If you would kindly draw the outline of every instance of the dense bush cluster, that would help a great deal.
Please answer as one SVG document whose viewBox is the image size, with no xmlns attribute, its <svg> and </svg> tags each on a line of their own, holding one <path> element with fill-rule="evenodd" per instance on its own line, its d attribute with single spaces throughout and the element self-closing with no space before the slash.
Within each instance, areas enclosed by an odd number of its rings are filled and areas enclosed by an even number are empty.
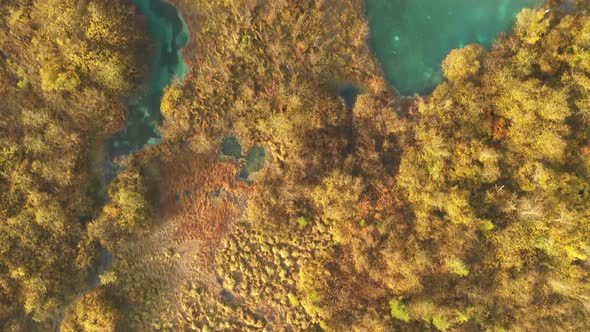
<svg viewBox="0 0 590 332">
<path fill-rule="evenodd" d="M 148 46 L 131 7 L 118 1 L 96 0 L 83 2 L 66 0 L 20 1 L 5 0 L 0 3 L 0 286 L 0 331 L 50 330 L 65 307 L 85 285 L 88 274 L 93 268 L 98 243 L 86 234 L 85 224 L 97 214 L 98 195 L 100 191 L 102 154 L 101 147 L 104 137 L 122 125 L 125 115 L 125 100 L 137 84 L 145 69 L 145 61 L 140 50 Z"/>
<path fill-rule="evenodd" d="M 338 331 L 456 330 L 463 331 L 581 331 L 590 329 L 590 202 L 590 22 L 588 1 L 577 1 L 577 13 L 557 9 L 560 1 L 547 1 L 552 10 L 525 9 L 518 15 L 513 32 L 500 37 L 489 51 L 475 44 L 451 52 L 442 64 L 446 80 L 428 96 L 412 98 L 395 97 L 383 79 L 366 43 L 368 29 L 361 0 L 287 1 L 223 0 L 175 0 L 192 33 L 184 55 L 192 70 L 184 81 L 169 86 L 162 100 L 164 143 L 143 150 L 122 164 L 124 169 L 108 189 L 110 201 L 100 209 L 95 200 L 100 189 L 92 186 L 92 161 L 108 130 L 120 125 L 120 97 L 135 85 L 136 45 L 143 42 L 133 26 L 120 26 L 133 15 L 128 6 L 95 0 L 82 11 L 74 10 L 76 1 L 50 0 L 51 22 L 42 21 L 37 13 L 47 2 L 1 5 L 0 27 L 7 33 L 0 46 L 0 93 L 7 95 L 3 110 L 0 170 L 2 202 L 0 232 L 0 321 L 7 330 L 22 330 L 53 321 L 70 301 L 62 326 L 65 330 Z M 247 182 L 239 179 L 240 161 L 220 157 L 222 141 L 232 135 L 244 145 L 243 152 L 260 145 L 268 152 L 267 164 Z M 99 242 L 114 253 L 113 267 L 101 276 L 97 286 L 75 297 L 92 266 Z M 45 57 L 16 51 L 28 37 Z M 344 86 L 358 86 L 357 98 L 338 97 Z"/>
<path fill-rule="evenodd" d="M 527 9 L 520 13 L 513 33 L 500 38 L 489 52 L 476 44 L 452 51 L 442 65 L 446 79 L 430 96 L 397 102 L 380 80 L 365 45 L 366 29 L 360 2 L 305 1 L 294 5 L 282 1 L 258 4 L 254 2 L 192 3 L 177 1 L 189 20 L 196 7 L 202 22 L 194 37 L 197 53 L 193 75 L 163 100 L 169 107 L 165 129 L 170 139 L 166 148 L 174 151 L 179 143 L 197 145 L 197 141 L 220 142 L 222 136 L 231 133 L 250 144 L 262 145 L 270 151 L 271 160 L 255 184 L 242 216 L 256 233 L 278 239 L 274 250 L 286 250 L 286 258 L 299 252 L 301 243 L 315 254 L 287 267 L 281 259 L 256 263 L 265 250 L 239 237 L 237 248 L 252 253 L 240 260 L 240 254 L 226 256 L 221 246 L 216 259 L 223 290 L 248 303 L 259 296 L 266 299 L 257 312 L 265 318 L 268 329 L 316 327 L 336 331 L 347 330 L 444 329 L 588 329 L 588 241 L 588 138 L 586 110 L 589 46 L 584 36 L 590 21 L 582 12 L 587 4 L 579 2 L 580 15 L 567 15 L 559 10 Z M 353 81 L 362 89 L 352 109 L 336 97 L 337 83 Z M 317 231 L 329 242 L 325 245 L 303 241 Z M 276 293 L 280 304 L 286 293 L 298 306 L 274 304 Z M 256 289 L 274 289 L 270 295 Z M 307 315 L 296 314 L 303 308 Z"/>
</svg>

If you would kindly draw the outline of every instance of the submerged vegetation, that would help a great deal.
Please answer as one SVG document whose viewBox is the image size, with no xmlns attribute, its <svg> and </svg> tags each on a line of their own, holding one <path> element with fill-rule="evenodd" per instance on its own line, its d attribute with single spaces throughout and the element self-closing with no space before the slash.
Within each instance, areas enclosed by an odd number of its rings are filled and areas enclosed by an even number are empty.
<svg viewBox="0 0 590 332">
<path fill-rule="evenodd" d="M 109 203 L 100 205 L 100 149 L 106 137 L 124 124 L 124 100 L 145 72 L 139 50 L 147 44 L 136 28 L 133 9 L 116 0 L 9 1 L 0 5 L 0 91 L 2 98 L 0 173 L 0 329 L 10 331 L 47 330 L 63 316 L 62 331 L 190 330 L 205 331 L 390 331 L 405 330 L 582 331 L 590 329 L 590 132 L 588 128 L 590 100 L 590 3 L 577 0 L 577 12 L 558 10 L 559 1 L 549 1 L 545 9 L 525 9 L 518 15 L 513 32 L 500 37 L 489 51 L 476 44 L 451 51 L 442 64 L 444 80 L 429 97 L 397 99 L 383 78 L 367 45 L 368 30 L 361 0 L 249 1 L 174 0 L 192 32 L 183 56 L 191 69 L 185 80 L 171 84 L 162 98 L 164 143 L 144 149 L 121 162 L 122 169 L 108 189 Z M 95 288 L 88 285 L 101 245 L 114 253 L 113 267 L 101 275 Z M 90 60 L 114 71 L 96 74 Z M 240 179 L 240 172 L 256 172 L 247 182 Z M 229 162 L 219 155 L 233 156 L 238 162 Z"/>
</svg>

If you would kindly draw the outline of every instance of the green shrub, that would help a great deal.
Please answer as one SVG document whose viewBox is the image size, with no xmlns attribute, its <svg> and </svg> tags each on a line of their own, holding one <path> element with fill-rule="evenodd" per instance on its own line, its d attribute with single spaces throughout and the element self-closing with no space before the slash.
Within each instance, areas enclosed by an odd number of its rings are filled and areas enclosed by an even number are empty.
<svg viewBox="0 0 590 332">
<path fill-rule="evenodd" d="M 439 330 L 444 332 L 445 331 L 446 331 L 450 328 L 452 324 L 451 323 L 447 321 L 445 317 L 441 315 L 436 315 L 435 317 L 434 315 L 432 322 L 435 327 Z"/>
<path fill-rule="evenodd" d="M 302 227 L 303 227 L 307 226 L 309 222 L 308 219 L 302 216 L 297 219 L 297 223 Z"/>
<path fill-rule="evenodd" d="M 392 300 L 389 302 L 391 315 L 394 318 L 398 319 L 407 323 L 411 320 L 411 316 L 409 311 L 406 305 L 403 303 L 401 298 L 396 300 Z"/>
</svg>

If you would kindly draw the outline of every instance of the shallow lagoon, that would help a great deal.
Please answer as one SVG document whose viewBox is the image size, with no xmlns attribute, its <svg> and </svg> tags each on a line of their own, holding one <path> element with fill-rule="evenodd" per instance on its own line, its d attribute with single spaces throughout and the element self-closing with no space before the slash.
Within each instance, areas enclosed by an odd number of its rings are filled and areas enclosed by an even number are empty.
<svg viewBox="0 0 590 332">
<path fill-rule="evenodd" d="M 490 46 L 499 33 L 511 31 L 517 13 L 525 7 L 533 7 L 540 4 L 540 0 L 366 0 L 366 11 L 371 29 L 370 44 L 382 66 L 387 80 L 403 95 L 426 94 L 432 91 L 436 85 L 442 81 L 441 64 L 450 50 L 475 42 Z"/>
</svg>

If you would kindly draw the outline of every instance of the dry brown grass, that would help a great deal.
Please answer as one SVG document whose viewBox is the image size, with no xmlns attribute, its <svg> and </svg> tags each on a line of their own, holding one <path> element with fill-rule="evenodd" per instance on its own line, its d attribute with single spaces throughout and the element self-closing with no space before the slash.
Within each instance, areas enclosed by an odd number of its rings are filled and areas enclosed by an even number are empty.
<svg viewBox="0 0 590 332">
<path fill-rule="evenodd" d="M 243 205 L 251 188 L 246 182 L 238 180 L 239 165 L 218 160 L 215 152 L 191 157 L 182 156 L 165 162 L 161 166 L 163 181 L 161 189 L 161 209 L 164 222 L 175 225 L 175 232 L 174 237 L 176 242 L 181 242 L 197 240 L 202 244 L 202 248 L 195 248 L 195 254 L 203 258 L 202 263 L 207 265 L 212 264 L 215 249 L 236 220 L 240 218 Z"/>
</svg>

